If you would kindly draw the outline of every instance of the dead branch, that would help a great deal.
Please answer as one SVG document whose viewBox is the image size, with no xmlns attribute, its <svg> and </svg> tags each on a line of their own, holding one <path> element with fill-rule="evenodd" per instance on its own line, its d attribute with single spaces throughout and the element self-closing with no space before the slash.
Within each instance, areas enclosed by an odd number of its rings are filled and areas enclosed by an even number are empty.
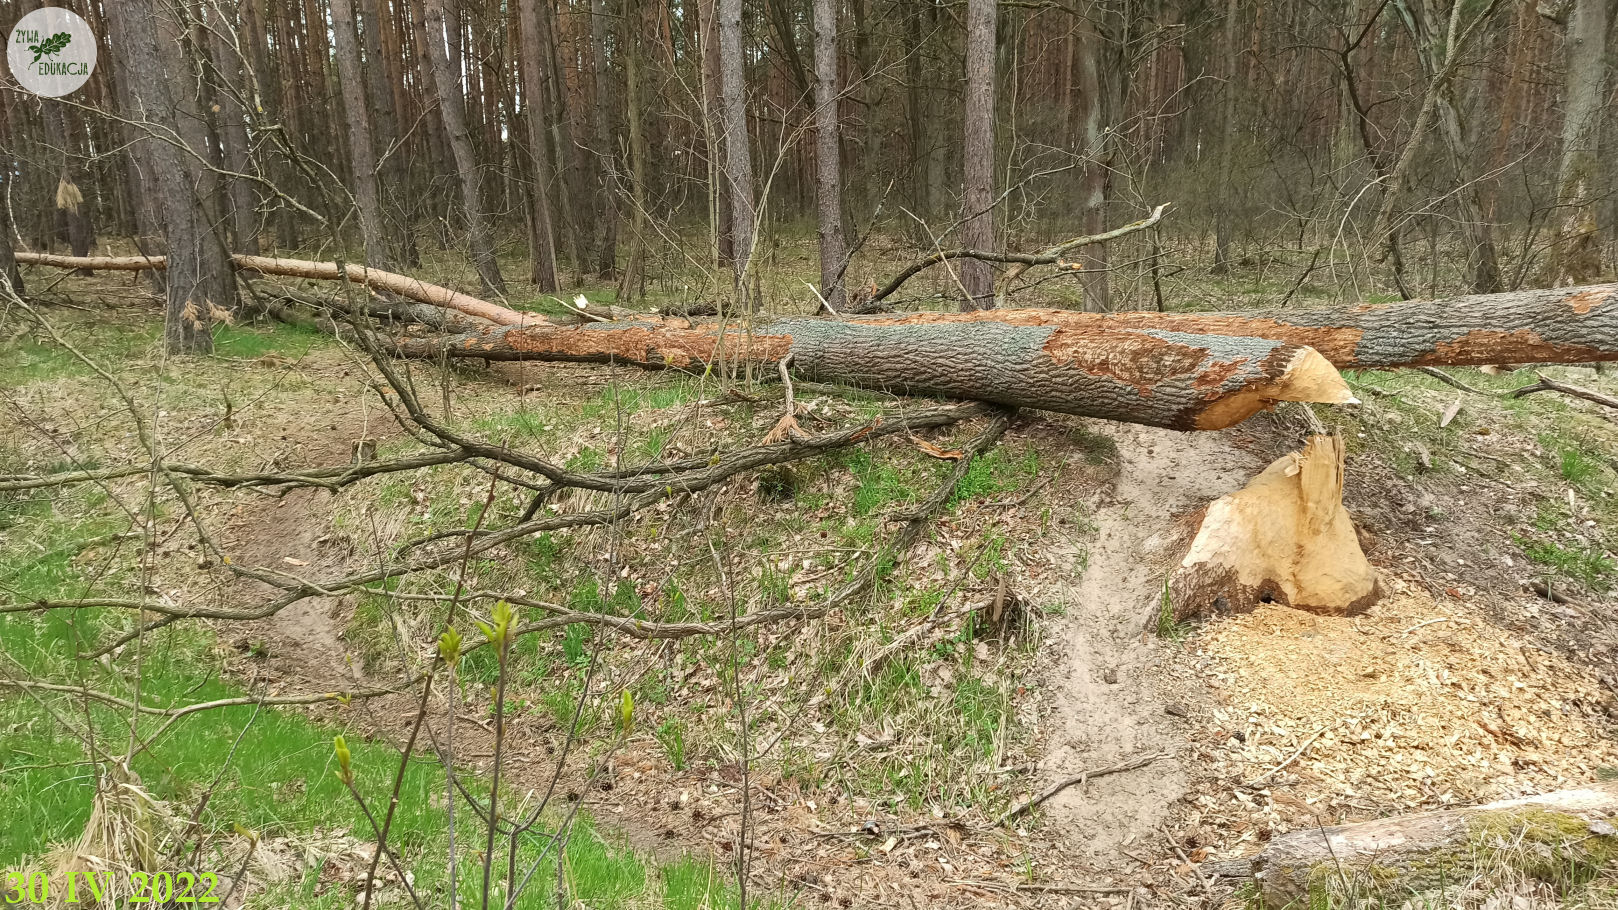
<svg viewBox="0 0 1618 910">
<path fill-rule="evenodd" d="M 1070 787 L 1101 777 L 1144 767 L 1162 758 L 1166 757 L 1166 753 L 1157 752 L 1135 757 L 1112 765 L 1082 772 L 1078 775 L 1059 781 L 1037 795 L 1016 804 L 996 819 L 994 826 L 999 827 L 1037 807 Z"/>
</svg>

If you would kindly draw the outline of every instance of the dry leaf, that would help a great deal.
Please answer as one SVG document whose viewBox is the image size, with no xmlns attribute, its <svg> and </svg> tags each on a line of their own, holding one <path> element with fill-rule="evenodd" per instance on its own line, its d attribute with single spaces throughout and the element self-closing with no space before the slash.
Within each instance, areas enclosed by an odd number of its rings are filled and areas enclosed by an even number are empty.
<svg viewBox="0 0 1618 910">
<path fill-rule="evenodd" d="M 1461 398 L 1458 394 L 1455 400 L 1444 412 L 1438 425 L 1442 428 L 1448 426 L 1457 414 L 1462 404 Z"/>
</svg>

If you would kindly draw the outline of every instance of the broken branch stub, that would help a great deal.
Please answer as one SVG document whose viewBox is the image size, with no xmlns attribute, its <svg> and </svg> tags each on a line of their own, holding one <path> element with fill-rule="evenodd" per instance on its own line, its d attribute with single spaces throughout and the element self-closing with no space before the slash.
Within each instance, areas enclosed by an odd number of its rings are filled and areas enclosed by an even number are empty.
<svg viewBox="0 0 1618 910">
<path fill-rule="evenodd" d="M 1169 606 L 1175 621 L 1215 613 L 1249 612 L 1262 603 L 1278 603 L 1313 612 L 1341 614 L 1366 609 L 1381 596 L 1377 575 L 1363 554 L 1351 519 L 1342 504 L 1344 448 L 1339 436 L 1313 436 L 1300 451 L 1279 458 L 1241 490 L 1214 501 L 1207 508 L 1188 550 L 1169 580 Z"/>
</svg>

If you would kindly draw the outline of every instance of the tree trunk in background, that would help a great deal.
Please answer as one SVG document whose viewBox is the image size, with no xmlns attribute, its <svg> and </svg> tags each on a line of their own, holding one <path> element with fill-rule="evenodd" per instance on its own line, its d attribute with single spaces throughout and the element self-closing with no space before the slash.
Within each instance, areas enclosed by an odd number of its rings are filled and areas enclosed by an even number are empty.
<svg viewBox="0 0 1618 910">
<path fill-rule="evenodd" d="M 590 29 L 595 93 L 593 115 L 597 172 L 597 226 L 601 232 L 601 242 L 597 249 L 596 276 L 606 279 L 617 275 L 617 213 L 616 200 L 618 189 L 617 157 L 613 139 L 611 72 L 607 57 L 607 37 L 610 26 L 605 0 L 591 0 Z"/>
<path fill-rule="evenodd" d="M 920 4 L 904 3 L 905 38 L 906 116 L 911 155 L 910 168 L 910 200 L 913 211 L 925 220 L 931 213 L 931 201 L 930 197 L 932 157 L 927 126 L 928 114 L 924 107 L 922 82 L 923 74 L 922 58 L 923 44 Z"/>
<path fill-rule="evenodd" d="M 236 282 L 229 256 L 213 232 L 198 195 L 202 170 L 195 157 L 167 142 L 146 139 L 137 144 L 145 146 L 143 158 L 155 174 L 168 255 L 165 342 L 168 353 L 204 353 L 212 350 L 211 323 L 236 307 Z M 195 89 L 174 77 L 174 67 L 165 65 L 158 41 L 159 31 L 171 35 L 183 34 L 184 26 L 165 16 L 160 22 L 159 10 L 169 14 L 173 10 L 153 0 L 122 0 L 107 7 L 109 14 L 119 21 L 121 72 L 126 73 L 137 110 L 125 112 L 130 119 L 148 118 L 160 128 L 191 141 L 180 123 L 179 103 L 174 95 Z"/>
<path fill-rule="evenodd" d="M 145 253 L 159 253 L 159 227 L 156 222 L 156 209 L 159 204 L 146 154 L 147 144 L 141 141 L 142 132 L 136 125 L 126 123 L 121 126 L 119 138 L 124 142 L 124 182 L 127 187 L 134 225 L 131 241 L 136 250 Z M 131 75 L 127 68 L 127 56 L 115 53 L 106 63 L 111 68 L 115 102 L 119 111 L 135 111 Z M 117 48 L 126 43 L 122 31 L 122 17 L 109 12 L 106 20 L 109 46 Z M 166 278 L 162 273 L 152 272 L 151 279 L 153 291 L 163 294 Z"/>
<path fill-rule="evenodd" d="M 722 88 L 723 81 L 716 0 L 698 0 L 699 32 L 702 50 L 703 133 L 708 156 L 710 210 L 709 215 L 714 237 L 715 253 L 719 266 L 732 262 L 735 257 L 727 171 L 725 164 Z"/>
<path fill-rule="evenodd" d="M 9 195 L 9 183 L 16 178 L 0 169 L 0 280 L 14 293 L 20 296 L 24 293 L 24 285 L 14 253 L 14 231 L 10 215 L 10 206 L 5 202 Z"/>
<path fill-rule="evenodd" d="M 1105 128 L 1107 111 L 1104 103 L 1101 70 L 1102 39 L 1096 22 L 1087 15 L 1079 21 L 1079 67 L 1078 90 L 1081 106 L 1080 125 L 1082 145 L 1080 152 L 1087 158 L 1080 179 L 1081 229 L 1087 234 L 1101 233 L 1106 229 L 1107 215 L 1108 160 L 1110 156 L 1110 139 Z M 1081 249 L 1081 263 L 1084 269 L 1079 275 L 1085 311 L 1105 312 L 1111 309 L 1106 245 L 1099 244 Z"/>
<path fill-rule="evenodd" d="M 733 244 L 734 290 L 738 304 L 744 305 L 748 295 L 746 284 L 754 248 L 755 220 L 752 164 L 746 110 L 745 62 L 742 39 L 742 0 L 718 0 L 718 26 L 721 66 L 722 115 L 725 140 L 724 170 L 729 190 Z"/>
<path fill-rule="evenodd" d="M 366 87 L 373 134 L 373 148 L 379 150 L 379 203 L 384 220 L 382 230 L 389 257 L 393 262 L 411 265 L 419 264 L 408 212 L 402 201 L 409 195 L 406 149 L 402 147 L 399 129 L 400 105 L 398 101 L 402 60 L 398 51 L 390 53 L 392 29 L 384 15 L 381 0 L 360 0 L 361 29 L 365 56 Z"/>
<path fill-rule="evenodd" d="M 1226 68 L 1222 95 L 1223 113 L 1215 236 L 1214 274 L 1224 274 L 1231 267 L 1229 252 L 1234 215 L 1233 211 L 1238 195 L 1233 174 L 1235 147 L 1238 134 L 1236 126 L 1237 96 L 1236 86 L 1240 73 L 1240 55 L 1237 43 L 1237 22 L 1239 10 L 1239 0 L 1227 0 L 1223 33 Z"/>
<path fill-rule="evenodd" d="M 383 237 L 383 220 L 380 206 L 374 147 L 365 92 L 365 76 L 361 63 L 351 0 L 329 0 L 341 94 L 347 123 L 354 203 L 357 210 L 364 247 L 364 261 L 368 264 L 390 269 L 390 258 Z"/>
<path fill-rule="evenodd" d="M 54 191 L 53 208 L 47 218 L 52 224 L 52 234 L 63 233 L 74 256 L 89 256 L 93 240 L 93 229 L 90 221 L 88 206 L 83 198 L 79 180 L 75 176 L 75 149 L 77 144 L 69 135 L 66 117 L 61 102 L 46 98 L 42 103 L 42 113 L 45 126 L 46 140 L 57 163 L 56 173 L 57 181 Z M 58 223 L 63 230 L 54 230 Z"/>
<path fill-rule="evenodd" d="M 554 19 L 550 0 L 541 0 L 539 26 L 544 57 L 544 73 L 551 116 L 550 139 L 556 170 L 557 205 L 563 225 L 563 232 L 575 274 L 582 277 L 586 266 L 586 230 L 581 223 L 581 207 L 586 197 L 582 184 L 583 172 L 580 147 L 573 139 L 568 91 L 562 67 L 558 24 Z"/>
<path fill-rule="evenodd" d="M 1492 228 L 1486 219 L 1482 183 L 1473 172 L 1474 151 L 1478 140 L 1476 129 L 1471 129 L 1464 119 L 1457 99 L 1456 80 L 1451 79 L 1442 86 L 1435 98 L 1435 118 L 1451 162 L 1457 186 L 1454 198 L 1466 243 L 1473 291 L 1480 293 L 1491 293 L 1500 290 L 1500 272 Z M 1436 78 L 1443 66 L 1444 35 L 1447 25 L 1447 4 L 1424 0 L 1418 10 L 1420 27 L 1418 42 L 1421 46 L 1426 74 L 1429 79 Z"/>
<path fill-rule="evenodd" d="M 248 88 L 243 59 L 227 37 L 242 16 L 234 0 L 220 0 L 219 7 L 204 7 L 205 12 L 210 18 L 208 25 L 208 48 L 213 70 L 214 97 L 218 108 L 216 120 L 223 167 L 234 174 L 247 175 L 252 171 L 244 101 L 249 100 Z M 259 253 L 259 227 L 254 190 L 247 176 L 228 176 L 224 178 L 227 191 L 227 217 L 232 248 L 251 255 Z M 250 33 L 239 36 L 244 52 L 254 38 Z"/>
<path fill-rule="evenodd" d="M 842 222 L 842 205 L 838 81 L 837 5 L 835 0 L 814 0 L 815 50 L 814 54 L 817 185 L 821 295 L 834 311 L 841 312 L 846 304 L 842 276 L 845 245 Z"/>
<path fill-rule="evenodd" d="M 996 21 L 996 0 L 968 0 L 966 15 L 966 84 L 964 146 L 964 177 L 962 242 L 965 247 L 987 251 L 995 249 L 993 198 L 995 159 L 994 148 Z M 966 296 L 961 303 L 962 311 L 993 308 L 994 278 L 989 263 L 978 260 L 964 260 L 959 263 L 959 275 Z"/>
<path fill-rule="evenodd" d="M 522 37 L 518 48 L 532 178 L 531 199 L 531 260 L 530 279 L 542 293 L 558 291 L 553 223 L 549 189 L 553 169 L 550 160 L 545 98 L 546 90 L 541 56 L 545 51 L 540 36 L 538 4 L 544 0 L 519 0 L 519 12 Z"/>
<path fill-rule="evenodd" d="M 621 301 L 645 298 L 648 200 L 647 187 L 648 174 L 647 165 L 648 152 L 645 126 L 642 121 L 644 114 L 644 62 L 650 43 L 646 30 L 644 10 L 637 9 L 626 14 L 623 47 L 631 177 L 632 227 L 629 253 L 616 298 Z"/>
<path fill-rule="evenodd" d="M 1563 143 L 1558 186 L 1558 212 L 1554 241 L 1545 272 L 1547 283 L 1558 285 L 1577 285 L 1600 273 L 1600 244 L 1596 204 L 1603 191 L 1598 185 L 1600 138 L 1607 80 L 1607 39 L 1609 11 L 1608 0 L 1575 0 L 1566 33 L 1566 84 L 1562 138 Z"/>
<path fill-rule="evenodd" d="M 452 69 L 451 58 L 446 48 L 446 23 L 443 0 L 425 0 L 425 18 L 428 54 L 437 91 L 440 113 L 455 162 L 469 238 L 470 254 L 486 293 L 505 294 L 505 285 L 496 260 L 492 240 L 482 206 L 479 175 L 468 130 L 462 98 L 463 87 L 458 70 Z"/>
</svg>

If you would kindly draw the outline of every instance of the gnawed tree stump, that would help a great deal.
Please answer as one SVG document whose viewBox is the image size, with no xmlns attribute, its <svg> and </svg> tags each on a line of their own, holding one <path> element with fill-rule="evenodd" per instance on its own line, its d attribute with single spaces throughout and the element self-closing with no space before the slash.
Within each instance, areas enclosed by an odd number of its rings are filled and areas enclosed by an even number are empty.
<svg viewBox="0 0 1618 910">
<path fill-rule="evenodd" d="M 1207 507 L 1188 550 L 1170 579 L 1168 608 L 1176 621 L 1212 613 L 1249 612 L 1262 603 L 1278 603 L 1315 612 L 1346 613 L 1368 608 L 1381 595 L 1376 573 L 1363 554 L 1351 519 L 1342 505 L 1344 450 L 1340 437 L 1314 435 L 1300 451 L 1279 458 L 1241 490 L 1220 498 Z"/>
<path fill-rule="evenodd" d="M 1497 802 L 1480 806 L 1299 831 L 1276 838 L 1252 857 L 1203 866 L 1221 876 L 1252 879 L 1261 906 L 1269 909 L 1343 905 L 1340 900 L 1351 895 L 1365 900 L 1364 906 L 1399 906 L 1405 899 L 1444 887 L 1455 889 L 1480 876 L 1499 875 L 1505 880 L 1527 876 L 1560 886 L 1581 884 L 1568 879 L 1588 876 L 1618 860 L 1618 783 L 1599 783 L 1580 788 Z"/>
</svg>

